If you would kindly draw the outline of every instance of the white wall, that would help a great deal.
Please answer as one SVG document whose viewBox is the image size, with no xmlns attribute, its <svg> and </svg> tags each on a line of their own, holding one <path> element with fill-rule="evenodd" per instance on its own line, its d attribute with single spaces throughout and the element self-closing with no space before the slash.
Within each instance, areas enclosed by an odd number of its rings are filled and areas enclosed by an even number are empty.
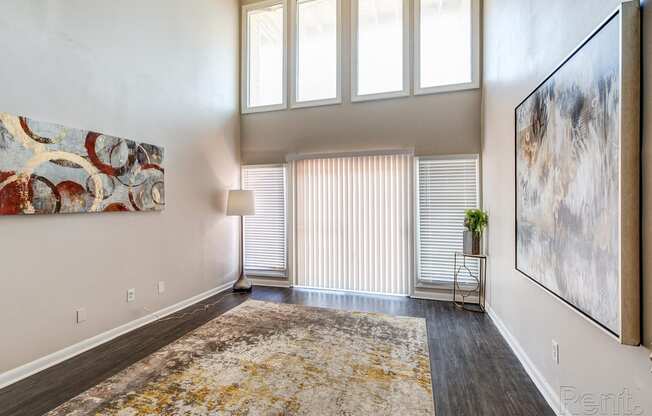
<svg viewBox="0 0 652 416">
<path fill-rule="evenodd" d="M 559 394 L 561 386 L 574 386 L 579 392 L 588 394 L 619 393 L 628 388 L 638 406 L 648 414 L 652 414 L 652 378 L 648 348 L 622 346 L 561 302 L 537 286 L 514 269 L 514 108 L 548 74 L 619 4 L 619 0 L 547 0 L 484 0 L 484 37 L 483 146 L 484 202 L 490 216 L 490 228 L 488 238 L 489 261 L 490 305 L 555 394 Z M 644 335 L 648 345 L 652 345 L 652 246 L 650 242 L 652 227 L 649 215 L 644 215 Z M 649 143 L 652 114 L 648 104 L 644 112 L 645 148 L 644 211 L 648 211 L 651 201 L 649 163 L 652 159 Z M 551 359 L 551 342 L 554 338 L 560 344 L 561 362 L 558 367 Z M 644 43 L 646 64 L 652 50 L 652 29 L 645 29 Z M 651 103 L 650 85 L 652 72 L 646 65 L 644 80 L 646 87 L 644 98 L 646 104 Z M 652 25 L 652 10 L 644 10 L 644 24 Z"/>
<path fill-rule="evenodd" d="M 112 0 L 7 0 L 0 2 L 0 111 L 141 140 L 166 147 L 166 210 L 162 213 L 87 214 L 33 217 L 0 217 L 0 373 L 145 315 L 144 308 L 155 311 L 208 290 L 236 278 L 238 266 L 238 222 L 224 216 L 225 190 L 239 185 L 238 51 L 238 0 Z M 75 324 L 75 309 L 86 307 L 89 321 Z M 137 291 L 137 301 L 127 305 L 125 291 L 133 286 Z M 155 290 L 157 280 L 166 281 L 167 291 L 159 297 Z"/>
<path fill-rule="evenodd" d="M 481 90 L 476 90 L 357 103 L 350 103 L 350 18 L 351 0 L 342 0 L 343 25 L 342 50 L 343 71 L 342 76 L 343 104 L 263 113 L 246 114 L 242 116 L 241 140 L 242 144 L 242 161 L 246 164 L 283 162 L 287 153 L 344 152 L 348 151 L 403 148 L 415 149 L 417 155 L 480 153 L 480 118 Z M 261 0 L 241 0 L 242 4 L 255 3 Z"/>
</svg>

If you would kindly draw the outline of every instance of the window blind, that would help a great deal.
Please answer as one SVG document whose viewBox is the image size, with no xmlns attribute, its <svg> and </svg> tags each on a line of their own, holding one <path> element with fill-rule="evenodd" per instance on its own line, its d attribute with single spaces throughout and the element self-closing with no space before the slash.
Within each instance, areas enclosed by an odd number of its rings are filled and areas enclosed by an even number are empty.
<svg viewBox="0 0 652 416">
<path fill-rule="evenodd" d="M 413 266 L 411 175 L 413 167 L 413 156 L 409 154 L 339 157 L 292 161 L 296 182 L 295 205 L 296 241 L 296 285 L 305 287 L 390 294 L 407 294 Z"/>
<path fill-rule="evenodd" d="M 253 190 L 255 195 L 256 209 L 256 215 L 244 217 L 244 260 L 245 270 L 248 274 L 256 276 L 287 277 L 287 179 L 286 169 L 285 165 L 261 166 L 243 166 L 242 173 L 242 179 L 243 189 Z"/>
<path fill-rule="evenodd" d="M 478 156 L 473 155 L 447 158 L 418 158 L 417 163 L 417 248 L 417 280 L 422 282 L 453 281 L 454 252 L 462 252 L 465 210 L 479 207 L 478 164 Z M 478 262 L 467 259 L 467 266 L 473 274 L 478 272 Z M 462 272 L 461 277 L 466 276 Z"/>
</svg>

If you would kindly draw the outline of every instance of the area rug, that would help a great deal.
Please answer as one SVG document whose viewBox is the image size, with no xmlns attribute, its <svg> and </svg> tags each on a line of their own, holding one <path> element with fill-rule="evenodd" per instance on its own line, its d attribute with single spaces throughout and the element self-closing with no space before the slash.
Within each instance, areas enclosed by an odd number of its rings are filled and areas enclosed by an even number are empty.
<svg viewBox="0 0 652 416">
<path fill-rule="evenodd" d="M 143 415 L 354 415 L 359 416 L 398 415 L 405 416 L 434 415 L 434 408 L 425 319 L 401 317 L 372 313 L 353 312 L 249 300 L 231 310 L 50 412 L 49 416 L 104 415 L 130 416 Z"/>
</svg>

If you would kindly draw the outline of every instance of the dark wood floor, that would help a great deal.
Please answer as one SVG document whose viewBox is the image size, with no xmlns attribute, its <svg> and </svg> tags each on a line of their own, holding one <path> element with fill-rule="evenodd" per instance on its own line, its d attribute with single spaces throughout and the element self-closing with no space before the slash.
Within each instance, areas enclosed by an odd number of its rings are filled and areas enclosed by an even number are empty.
<svg viewBox="0 0 652 416">
<path fill-rule="evenodd" d="M 219 303 L 189 316 L 150 324 L 19 382 L 0 391 L 0 416 L 41 415 L 152 353 L 194 329 L 251 297 L 260 300 L 383 313 L 427 318 L 436 416 L 545 416 L 554 414 L 495 327 L 488 316 L 456 310 L 450 303 L 390 297 L 381 297 L 330 292 L 256 287 L 251 295 L 237 294 L 228 295 Z M 206 305 L 225 295 L 217 295 L 199 304 Z M 197 310 L 197 305 L 186 310 Z"/>
</svg>

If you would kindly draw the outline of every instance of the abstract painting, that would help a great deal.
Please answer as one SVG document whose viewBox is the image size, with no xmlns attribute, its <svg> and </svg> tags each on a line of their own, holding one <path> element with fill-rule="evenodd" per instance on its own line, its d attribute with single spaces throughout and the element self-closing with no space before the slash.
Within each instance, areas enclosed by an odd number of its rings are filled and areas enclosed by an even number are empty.
<svg viewBox="0 0 652 416">
<path fill-rule="evenodd" d="M 623 276 L 620 259 L 638 261 L 623 250 L 622 239 L 631 237 L 621 234 L 622 216 L 638 216 L 637 208 L 621 204 L 624 183 L 627 187 L 638 180 L 631 171 L 620 167 L 624 152 L 630 152 L 635 136 L 621 137 L 622 94 L 620 46 L 620 15 L 616 14 L 597 31 L 530 95 L 516 109 L 516 268 L 615 336 L 621 336 L 621 280 Z"/>
<path fill-rule="evenodd" d="M 0 215 L 50 214 L 129 211 L 154 211 L 163 210 L 165 202 L 163 158 L 164 154 L 163 148 L 95 132 L 71 128 L 4 113 L 0 113 Z"/>
<path fill-rule="evenodd" d="M 372 313 L 355 312 L 249 300 L 51 411 L 45 416 L 110 415 L 282 415 L 431 416 L 435 415 L 426 325 L 424 318 L 401 317 Z"/>
</svg>

